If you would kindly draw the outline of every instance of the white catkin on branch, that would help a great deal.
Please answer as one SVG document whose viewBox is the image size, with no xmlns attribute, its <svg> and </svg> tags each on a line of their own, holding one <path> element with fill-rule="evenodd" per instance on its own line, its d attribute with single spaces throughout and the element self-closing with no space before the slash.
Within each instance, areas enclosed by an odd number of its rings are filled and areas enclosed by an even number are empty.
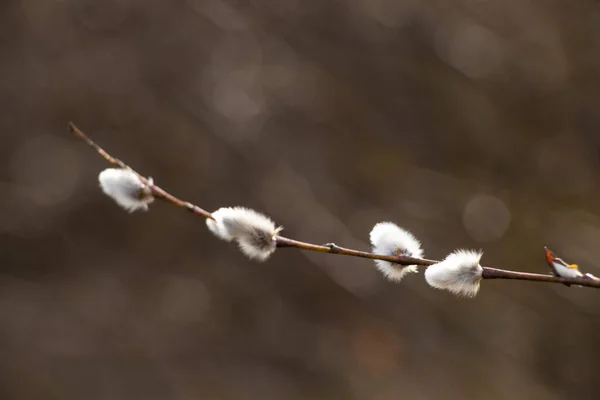
<svg viewBox="0 0 600 400">
<path fill-rule="evenodd" d="M 421 243 L 409 232 L 403 229 L 391 222 L 380 222 L 374 226 L 370 234 L 370 239 L 373 249 L 373 253 L 380 255 L 393 256 L 397 256 L 401 255 L 419 258 L 423 257 L 423 251 L 421 247 Z M 417 272 L 417 265 L 403 265 L 381 260 L 375 260 L 376 267 L 389 279 L 393 281 L 399 281 L 408 273 Z"/>
<path fill-rule="evenodd" d="M 438 289 L 447 290 L 457 295 L 467 297 L 474 297 L 478 292 L 482 278 L 483 269 L 479 264 L 482 254 L 481 252 L 459 249 L 447 256 L 443 261 L 429 266 L 425 272 L 425 278 L 428 284 L 433 287 Z"/>
<path fill-rule="evenodd" d="M 148 211 L 148 204 L 153 202 L 154 198 L 146 185 L 142 181 L 137 174 L 130 170 L 126 169 L 109 168 L 102 171 L 98 177 L 101 188 L 106 195 L 110 197 L 121 207 L 130 212 L 138 210 Z M 152 185 L 152 180 L 150 177 L 149 181 Z"/>
<path fill-rule="evenodd" d="M 207 219 L 206 223 L 209 230 L 218 237 L 226 241 L 236 241 L 244 254 L 250 258 L 260 261 L 265 261 L 276 249 L 276 243 L 275 236 L 283 229 L 280 227 L 276 227 L 275 223 L 269 218 L 258 212 L 247 208 L 239 207 L 224 207 L 212 213 L 214 220 Z"/>
</svg>

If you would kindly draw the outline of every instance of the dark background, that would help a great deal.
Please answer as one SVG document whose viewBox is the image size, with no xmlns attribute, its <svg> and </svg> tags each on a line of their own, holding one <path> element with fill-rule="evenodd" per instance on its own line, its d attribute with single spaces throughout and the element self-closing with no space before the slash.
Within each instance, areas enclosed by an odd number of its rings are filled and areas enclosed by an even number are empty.
<svg viewBox="0 0 600 400">
<path fill-rule="evenodd" d="M 168 190 L 207 209 L 243 204 L 269 214 L 292 238 L 368 249 L 368 232 L 377 221 L 392 220 L 415 233 L 423 241 L 426 257 L 441 258 L 457 247 L 484 249 L 483 265 L 544 273 L 543 244 L 586 271 L 600 276 L 599 152 L 600 148 L 600 5 L 595 1 L 535 0 L 185 0 L 6 0 L 0 3 L 0 238 L 0 399 L 377 399 L 593 399 L 600 389 L 600 292 L 557 285 L 486 280 L 478 297 L 468 301 L 428 287 L 420 275 L 410 275 L 401 284 L 387 283 L 368 260 L 280 249 L 266 264 L 256 264 L 210 234 L 201 219 L 161 202 L 153 205 L 149 213 L 126 214 L 100 193 L 96 174 L 109 165 L 65 129 L 70 119 L 107 149 Z"/>
</svg>

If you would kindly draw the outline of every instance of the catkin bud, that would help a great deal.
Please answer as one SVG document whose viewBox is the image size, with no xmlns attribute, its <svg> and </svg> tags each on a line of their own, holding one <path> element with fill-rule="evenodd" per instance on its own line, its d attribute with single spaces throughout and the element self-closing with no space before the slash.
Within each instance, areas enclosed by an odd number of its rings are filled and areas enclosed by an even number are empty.
<svg viewBox="0 0 600 400">
<path fill-rule="evenodd" d="M 393 256 L 408 256 L 420 259 L 423 255 L 420 242 L 409 232 L 399 227 L 395 224 L 391 222 L 382 222 L 375 225 L 370 234 L 370 240 L 373 247 L 373 253 L 380 255 Z M 399 281 L 408 273 L 417 271 L 417 265 L 403 265 L 381 260 L 375 260 L 376 267 L 389 279 L 393 281 Z"/>
<path fill-rule="evenodd" d="M 474 297 L 478 292 L 482 278 L 483 269 L 479 264 L 482 254 L 481 252 L 459 249 L 447 256 L 443 261 L 429 266 L 425 272 L 425 278 L 429 285 L 435 288 L 449 291 L 459 296 Z"/>
<path fill-rule="evenodd" d="M 148 211 L 148 206 L 154 199 L 149 187 L 145 185 L 137 174 L 128 169 L 120 169 L 110 168 L 102 171 L 98 177 L 100 186 L 105 194 L 110 197 L 121 207 L 130 212 L 141 210 Z M 152 179 L 148 178 L 149 183 L 152 184 Z"/>
<path fill-rule="evenodd" d="M 241 207 L 226 207 L 218 210 L 212 213 L 214 220 L 207 219 L 206 223 L 209 230 L 218 237 L 226 241 L 236 241 L 242 252 L 251 259 L 255 259 L 259 261 L 265 261 L 276 249 L 276 236 L 283 228 L 277 227 L 271 219 L 260 213 L 253 210 Z"/>
</svg>

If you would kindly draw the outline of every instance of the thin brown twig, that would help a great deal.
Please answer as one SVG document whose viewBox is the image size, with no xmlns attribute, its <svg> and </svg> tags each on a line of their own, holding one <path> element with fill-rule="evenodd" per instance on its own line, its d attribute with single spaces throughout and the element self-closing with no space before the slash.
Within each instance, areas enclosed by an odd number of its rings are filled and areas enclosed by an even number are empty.
<svg viewBox="0 0 600 400">
<path fill-rule="evenodd" d="M 403 256 L 389 256 L 340 247 L 332 242 L 322 245 L 313 244 L 292 239 L 277 235 L 275 238 L 278 248 L 295 248 L 300 250 L 364 258 L 374 260 L 381 260 L 404 265 L 412 265 L 429 266 L 440 261 Z M 122 161 L 112 156 L 92 140 L 70 121 L 69 126 L 70 131 L 80 138 L 93 148 L 110 164 L 133 171 L 151 191 L 154 197 L 176 206 L 186 209 L 196 215 L 202 216 L 206 219 L 214 219 L 210 213 L 191 203 L 177 198 L 140 174 Z M 574 278 L 563 278 L 552 275 L 529 273 L 487 267 L 483 267 L 482 279 L 502 279 L 521 280 L 533 282 L 541 282 L 576 285 L 594 288 L 600 288 L 600 280 L 589 276 Z"/>
<path fill-rule="evenodd" d="M 329 243 L 322 245 L 311 244 L 280 236 L 276 236 L 277 247 L 284 248 L 288 247 L 317 252 L 342 255 L 369 259 L 374 260 L 381 260 L 404 265 L 419 265 L 426 266 L 434 264 L 440 261 L 402 256 L 390 256 L 382 255 L 351 249 L 341 247 L 333 243 Z"/>
<path fill-rule="evenodd" d="M 136 174 L 140 179 L 151 191 L 154 197 L 168 202 L 172 204 L 186 209 L 194 214 L 199 215 L 207 219 L 214 219 L 210 213 L 199 207 L 189 202 L 179 199 L 163 189 L 139 173 L 119 159 L 112 156 L 85 134 L 71 122 L 69 122 L 69 127 L 70 131 L 83 140 L 107 161 L 112 165 L 129 170 Z"/>
</svg>

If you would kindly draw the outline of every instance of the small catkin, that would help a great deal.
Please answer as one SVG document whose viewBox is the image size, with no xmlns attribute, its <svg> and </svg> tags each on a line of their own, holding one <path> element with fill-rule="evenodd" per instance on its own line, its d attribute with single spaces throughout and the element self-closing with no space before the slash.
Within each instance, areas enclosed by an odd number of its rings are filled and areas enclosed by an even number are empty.
<svg viewBox="0 0 600 400">
<path fill-rule="evenodd" d="M 423 257 L 423 251 L 421 247 L 421 243 L 409 232 L 403 229 L 391 222 L 382 222 L 375 225 L 370 234 L 370 239 L 374 253 L 379 255 L 394 256 L 408 256 L 418 258 Z M 384 276 L 393 281 L 399 281 L 408 273 L 417 272 L 417 265 L 403 265 L 381 260 L 375 260 L 376 268 L 385 275 Z"/>
<path fill-rule="evenodd" d="M 226 241 L 236 241 L 241 251 L 250 258 L 260 261 L 265 261 L 276 249 L 276 235 L 281 231 L 282 227 L 276 227 L 275 223 L 268 217 L 256 211 L 247 208 L 239 207 L 224 207 L 212 213 L 214 220 L 208 219 L 206 222 L 210 231 L 218 237 Z"/>
<path fill-rule="evenodd" d="M 148 206 L 154 199 L 147 185 L 145 185 L 137 174 L 130 170 L 124 169 L 109 168 L 102 171 L 98 177 L 101 188 L 106 195 L 110 197 L 121 207 L 130 212 L 138 210 L 148 211 Z M 152 179 L 150 178 L 148 183 L 152 184 Z"/>
<path fill-rule="evenodd" d="M 443 261 L 429 266 L 425 272 L 425 278 L 429 285 L 435 288 L 449 291 L 459 296 L 474 297 L 479 291 L 483 270 L 479 263 L 483 253 L 475 251 L 459 249 L 447 256 Z"/>
</svg>

